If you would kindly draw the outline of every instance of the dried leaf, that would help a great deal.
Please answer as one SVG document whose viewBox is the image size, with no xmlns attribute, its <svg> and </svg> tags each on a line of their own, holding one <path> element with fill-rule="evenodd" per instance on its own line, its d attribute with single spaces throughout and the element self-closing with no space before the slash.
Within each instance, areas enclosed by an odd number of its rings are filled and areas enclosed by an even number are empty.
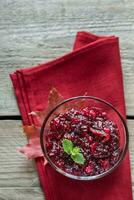
<svg viewBox="0 0 134 200">
<path fill-rule="evenodd" d="M 43 155 L 40 144 L 40 128 L 42 124 L 45 117 L 48 113 L 52 109 L 63 100 L 63 96 L 54 88 L 53 87 L 50 91 L 48 99 L 48 108 L 44 110 L 40 111 L 32 111 L 32 112 L 28 114 L 31 115 L 36 118 L 35 119 L 38 125 L 38 127 L 34 126 L 35 125 L 29 126 L 23 126 L 23 131 L 24 131 L 26 135 L 28 140 L 28 144 L 18 149 L 21 153 L 25 154 L 28 159 L 33 159 L 38 157 L 42 157 Z M 44 163 L 46 164 L 46 159 Z"/>
<path fill-rule="evenodd" d="M 48 98 L 48 105 L 47 109 L 40 111 L 33 111 L 30 113 L 28 114 L 31 115 L 34 117 L 35 117 L 35 118 L 37 122 L 37 124 L 41 126 L 44 120 L 44 119 L 46 116 L 50 111 L 51 110 L 62 101 L 63 101 L 64 98 L 63 97 L 58 91 L 57 89 L 53 87 L 50 91 Z"/>
<path fill-rule="evenodd" d="M 49 94 L 48 101 L 48 111 L 52 110 L 52 109 L 62 101 L 64 100 L 63 96 L 59 93 L 57 89 L 53 87 L 50 92 Z"/>
<path fill-rule="evenodd" d="M 30 116 L 31 114 L 34 118 L 36 122 L 37 125 L 38 123 L 38 126 L 41 126 L 45 117 L 46 117 L 47 113 L 47 111 L 45 110 L 41 110 L 43 111 L 33 111 L 30 113 L 29 114 Z"/>
<path fill-rule="evenodd" d="M 23 131 L 26 135 L 28 139 L 39 136 L 39 132 L 38 134 L 39 130 L 38 129 L 40 128 L 38 128 L 33 125 L 29 126 L 30 125 L 26 125 L 24 126 L 23 127 Z"/>
<path fill-rule="evenodd" d="M 23 126 L 23 129 L 28 139 L 28 144 L 20 148 L 18 148 L 18 151 L 26 155 L 27 158 L 31 160 L 32 159 L 39 157 L 42 157 L 43 155 L 40 144 L 40 127 L 36 127 L 32 125 L 33 126 Z"/>
<path fill-rule="evenodd" d="M 24 146 L 17 149 L 18 151 L 26 156 L 28 160 L 30 160 L 34 159 L 38 157 L 43 157 L 43 153 L 41 153 L 40 148 L 41 147 L 34 145 L 30 145 L 28 144 Z"/>
<path fill-rule="evenodd" d="M 74 107 L 79 109 L 83 107 L 84 107 L 85 99 L 81 99 L 75 103 Z M 84 92 L 86 93 L 82 96 L 87 96 L 87 92 Z"/>
</svg>

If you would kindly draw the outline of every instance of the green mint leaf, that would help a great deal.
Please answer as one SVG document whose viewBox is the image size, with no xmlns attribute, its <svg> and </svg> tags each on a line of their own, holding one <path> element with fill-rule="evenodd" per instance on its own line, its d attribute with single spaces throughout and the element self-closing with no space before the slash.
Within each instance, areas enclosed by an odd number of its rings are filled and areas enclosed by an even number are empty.
<svg viewBox="0 0 134 200">
<path fill-rule="evenodd" d="M 73 150 L 73 145 L 72 141 L 71 141 L 67 139 L 63 139 L 62 144 L 64 150 L 67 154 L 71 154 L 72 148 Z"/>
<path fill-rule="evenodd" d="M 80 148 L 78 147 L 74 147 L 71 152 L 71 155 L 75 156 L 76 154 L 80 153 Z"/>
<path fill-rule="evenodd" d="M 71 141 L 67 139 L 63 139 L 62 144 L 64 150 L 67 154 L 71 155 L 71 157 L 74 162 L 78 164 L 84 164 L 85 160 L 85 159 L 82 153 L 80 153 L 80 148 L 76 146 L 77 147 L 73 147 L 73 145 L 72 141 Z"/>
<path fill-rule="evenodd" d="M 71 157 L 75 163 L 80 164 L 84 164 L 85 160 L 85 159 L 82 153 L 79 153 L 75 155 L 71 155 Z"/>
</svg>

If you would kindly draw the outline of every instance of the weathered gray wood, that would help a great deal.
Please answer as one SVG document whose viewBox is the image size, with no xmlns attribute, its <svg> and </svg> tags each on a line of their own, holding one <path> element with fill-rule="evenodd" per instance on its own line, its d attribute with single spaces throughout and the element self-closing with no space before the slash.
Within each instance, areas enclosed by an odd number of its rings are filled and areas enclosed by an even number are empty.
<svg viewBox="0 0 134 200">
<path fill-rule="evenodd" d="M 128 120 L 129 135 L 130 139 L 129 137 L 129 145 L 130 155 L 131 167 L 132 181 L 133 195 L 134 198 L 134 120 Z"/>
<path fill-rule="evenodd" d="M 134 39 L 133 35 L 134 29 L 134 0 L 112 0 L 104 0 L 100 1 L 96 0 L 70 0 L 72 1 L 64 0 L 22 0 L 24 1 L 16 0 L 1 0 L 0 3 L 0 77 L 0 115 L 11 115 L 19 113 L 15 102 L 11 84 L 8 74 L 18 68 L 29 66 L 52 59 L 60 55 L 69 51 L 72 47 L 74 37 L 77 31 L 82 30 L 90 31 L 99 34 L 114 34 L 120 36 L 123 68 L 125 83 L 125 92 L 127 107 L 127 114 L 134 115 L 134 70 L 133 66 L 134 54 L 133 55 L 134 47 Z"/>
<path fill-rule="evenodd" d="M 38 187 L 33 188 L 33 187 L 24 187 L 19 188 L 3 188 L 1 189 L 0 187 L 0 200 L 26 200 L 24 199 L 29 200 L 44 200 L 44 199 L 41 189 Z"/>
<path fill-rule="evenodd" d="M 41 191 L 38 178 L 34 164 L 34 162 L 26 160 L 24 156 L 19 153 L 17 153 L 16 148 L 22 145 L 26 144 L 26 139 L 22 132 L 22 130 L 20 127 L 21 122 L 16 120 L 12 121 L 13 120 L 3 120 L 5 121 L 0 121 L 0 200 L 21 200 L 25 199 L 32 200 L 32 198 L 35 200 L 43 200 L 43 194 Z M 134 121 L 129 119 L 128 124 L 128 125 L 130 133 L 130 147 L 129 145 L 131 159 L 132 177 L 133 183 L 132 181 L 133 187 L 133 195 L 134 193 L 134 139 Z"/>
<path fill-rule="evenodd" d="M 39 182 L 37 178 L 37 175 L 36 170 L 34 166 L 34 162 L 26 160 L 24 156 L 17 152 L 17 147 L 22 146 L 27 143 L 26 138 L 22 132 L 21 123 L 20 121 L 0 121 L 0 187 L 21 187 L 32 186 L 34 187 L 39 186 Z"/>
<path fill-rule="evenodd" d="M 34 163 L 34 161 L 28 161 L 24 156 L 17 152 L 17 147 L 22 146 L 26 143 L 26 139 L 22 131 L 21 125 L 21 121 L 4 120 L 6 121 L 0 121 L 0 200 L 22 200 L 26 199 L 31 200 L 33 199 L 42 200 L 44 199 L 42 191 L 40 187 L 40 185 L 38 177 Z"/>
</svg>

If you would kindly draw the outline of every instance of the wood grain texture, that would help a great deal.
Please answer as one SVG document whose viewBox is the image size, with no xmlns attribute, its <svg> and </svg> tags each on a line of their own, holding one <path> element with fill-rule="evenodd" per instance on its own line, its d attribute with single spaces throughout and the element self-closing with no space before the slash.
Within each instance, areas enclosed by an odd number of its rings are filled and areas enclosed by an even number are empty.
<svg viewBox="0 0 134 200">
<path fill-rule="evenodd" d="M 36 187 L 34 186 L 39 186 L 39 182 L 37 182 L 37 175 L 36 170 L 34 166 L 34 162 L 26 160 L 24 156 L 17 152 L 17 147 L 23 146 L 27 142 L 25 136 L 22 131 L 21 122 L 19 121 L 13 121 L 7 120 L 3 121 L 0 121 L 0 187 L 22 187 L 31 186 Z"/>
<path fill-rule="evenodd" d="M 52 59 L 58 56 L 68 52 L 71 50 L 76 32 L 81 30 L 90 31 L 97 34 L 101 34 L 116 35 L 120 37 L 121 49 L 125 88 L 125 94 L 127 106 L 127 115 L 134 115 L 134 69 L 133 65 L 134 55 L 133 53 L 134 49 L 134 39 L 133 35 L 134 29 L 134 0 L 101 0 L 103 1 L 95 0 L 29 0 L 1 0 L 0 3 L 0 79 L 0 115 L 15 115 L 19 113 L 15 100 L 11 84 L 9 77 L 9 73 L 14 71 L 14 70 L 25 66 L 29 66 Z"/>
<path fill-rule="evenodd" d="M 43 200 L 43 194 L 41 190 L 38 178 L 34 164 L 34 162 L 26 160 L 25 157 L 16 151 L 16 148 L 22 145 L 26 144 L 26 139 L 22 132 L 22 130 L 20 127 L 21 122 L 16 120 L 3 120 L 5 121 L 0 121 L 0 200 L 22 200 L 26 199 L 30 200 L 34 199 L 35 200 Z M 134 139 L 134 121 L 129 119 L 128 124 L 128 125 L 130 133 L 130 145 L 129 145 L 131 160 L 132 177 L 133 183 L 132 181 L 133 189 L 133 195 L 134 193 Z"/>
<path fill-rule="evenodd" d="M 17 152 L 17 148 L 26 144 L 26 139 L 24 135 L 21 126 L 21 122 L 19 121 L 13 120 L 3 120 L 5 121 L 0 121 L 0 200 L 22 200 L 26 199 L 31 200 L 44 200 L 43 194 L 40 185 L 38 177 L 34 163 L 34 161 L 28 161 L 24 156 Z"/>
<path fill-rule="evenodd" d="M 24 199 L 29 200 L 44 200 L 44 199 L 41 189 L 38 187 L 23 187 L 25 188 L 21 187 L 23 188 L 3 188 L 1 189 L 0 187 L 0 200 L 26 200 Z"/>
</svg>

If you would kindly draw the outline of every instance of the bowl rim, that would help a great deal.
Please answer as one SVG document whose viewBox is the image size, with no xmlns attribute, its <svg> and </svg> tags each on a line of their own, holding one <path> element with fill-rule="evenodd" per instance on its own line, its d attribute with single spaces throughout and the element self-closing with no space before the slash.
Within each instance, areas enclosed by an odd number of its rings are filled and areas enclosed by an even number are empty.
<svg viewBox="0 0 134 200">
<path fill-rule="evenodd" d="M 129 133 L 127 125 L 125 120 L 121 114 L 112 104 L 105 100 L 94 96 L 77 96 L 69 98 L 68 98 L 64 100 L 58 104 L 51 110 L 50 111 L 45 118 L 41 127 L 40 134 L 40 142 L 41 148 L 45 158 L 46 158 L 49 164 L 58 172 L 63 175 L 72 179 L 80 180 L 84 180 L 88 181 L 89 180 L 94 180 L 99 179 L 109 174 L 115 170 L 120 164 L 124 158 L 128 148 L 129 138 Z M 65 103 L 69 102 L 70 101 L 82 99 L 90 99 L 98 101 L 105 104 L 113 109 L 117 114 L 121 120 L 123 124 L 125 130 L 124 130 L 126 138 L 124 147 L 123 148 L 121 155 L 119 159 L 116 163 L 115 165 L 105 172 L 102 173 L 97 175 L 91 176 L 78 176 L 70 174 L 57 167 L 52 161 L 47 154 L 46 147 L 45 149 L 43 139 L 44 133 L 44 129 L 47 122 L 52 113 L 58 108 Z"/>
</svg>

